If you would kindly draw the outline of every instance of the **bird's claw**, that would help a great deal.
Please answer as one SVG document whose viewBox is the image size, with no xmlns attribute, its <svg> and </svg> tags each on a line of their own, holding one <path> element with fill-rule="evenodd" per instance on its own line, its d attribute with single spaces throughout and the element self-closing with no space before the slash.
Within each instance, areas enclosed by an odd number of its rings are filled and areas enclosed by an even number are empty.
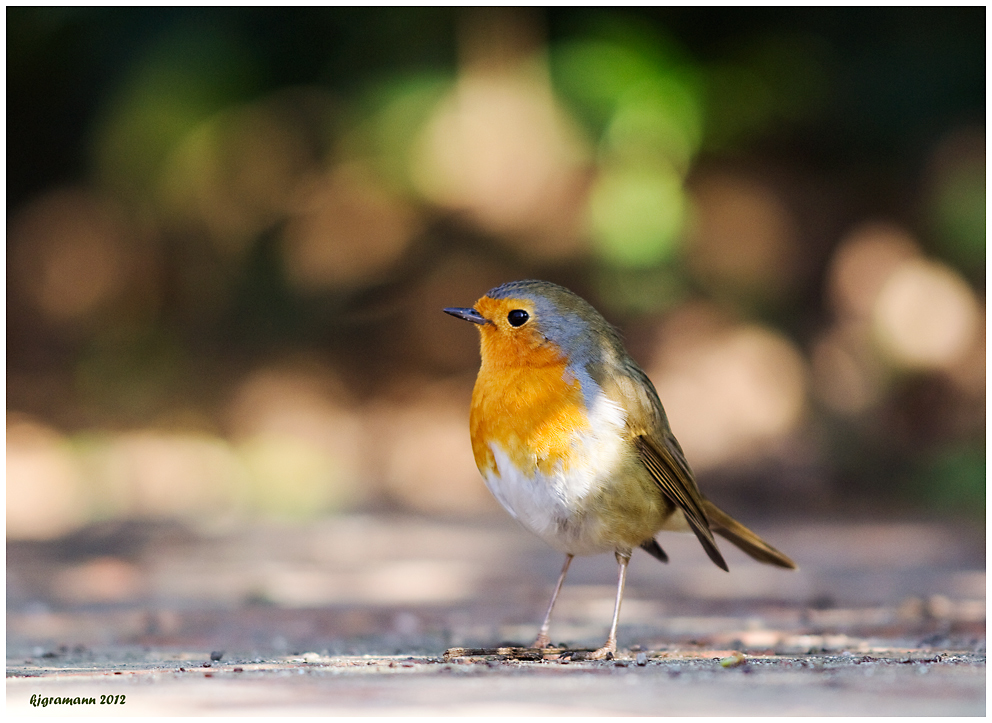
<svg viewBox="0 0 992 723">
<path fill-rule="evenodd" d="M 535 641 L 532 645 L 533 648 L 540 649 L 544 649 L 552 647 L 550 637 L 545 633 L 540 633 Z"/>
<path fill-rule="evenodd" d="M 616 649 L 615 643 L 612 645 L 608 644 L 591 653 L 586 656 L 588 660 L 611 660 L 615 657 Z"/>
</svg>

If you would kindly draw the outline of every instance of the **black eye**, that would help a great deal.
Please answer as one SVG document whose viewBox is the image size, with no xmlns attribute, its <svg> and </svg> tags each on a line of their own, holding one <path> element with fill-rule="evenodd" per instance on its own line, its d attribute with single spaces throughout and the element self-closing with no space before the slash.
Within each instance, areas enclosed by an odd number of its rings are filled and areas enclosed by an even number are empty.
<svg viewBox="0 0 992 723">
<path fill-rule="evenodd" d="M 524 310 L 516 309 L 509 312 L 507 318 L 510 324 L 515 327 L 518 327 L 522 325 L 529 319 L 529 314 Z"/>
</svg>

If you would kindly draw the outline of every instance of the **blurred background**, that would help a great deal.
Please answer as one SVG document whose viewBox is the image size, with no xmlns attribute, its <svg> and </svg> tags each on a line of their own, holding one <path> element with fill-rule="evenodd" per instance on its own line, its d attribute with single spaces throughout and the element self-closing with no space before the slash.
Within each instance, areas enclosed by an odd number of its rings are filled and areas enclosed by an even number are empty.
<svg viewBox="0 0 992 723">
<path fill-rule="evenodd" d="M 740 518 L 947 519 L 985 527 L 985 10 L 980 7 L 888 9 L 156 9 L 7 8 L 7 360 L 6 525 L 8 540 L 51 540 L 98 523 L 176 521 L 205 531 L 256 519 L 301 523 L 337 514 L 407 513 L 463 519 L 504 516 L 485 489 L 471 457 L 466 419 L 478 359 L 477 334 L 439 309 L 469 305 L 498 283 L 527 277 L 557 281 L 587 298 L 623 331 L 630 351 L 652 377 L 703 490 Z"/>
</svg>

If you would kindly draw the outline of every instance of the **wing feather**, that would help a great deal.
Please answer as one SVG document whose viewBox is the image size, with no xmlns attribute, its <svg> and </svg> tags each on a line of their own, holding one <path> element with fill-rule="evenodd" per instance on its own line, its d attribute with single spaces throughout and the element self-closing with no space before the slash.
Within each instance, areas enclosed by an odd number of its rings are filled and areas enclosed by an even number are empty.
<svg viewBox="0 0 992 723">
<path fill-rule="evenodd" d="M 639 435 L 633 439 L 640 458 L 663 494 L 668 499 L 682 512 L 686 520 L 712 561 L 724 570 L 729 569 L 717 547 L 711 531 L 708 519 L 703 509 L 703 501 L 688 469 L 678 463 L 667 447 L 662 451 L 649 436 Z"/>
<path fill-rule="evenodd" d="M 681 448 L 671 431 L 663 406 L 651 381 L 640 367 L 627 356 L 617 340 L 617 346 L 612 355 L 619 365 L 601 363 L 590 368 L 591 375 L 604 389 L 608 396 L 628 411 L 627 427 L 640 459 L 663 495 L 682 513 L 709 557 L 720 569 L 729 570 L 716 544 L 705 509 L 703 497 L 699 491 Z"/>
</svg>

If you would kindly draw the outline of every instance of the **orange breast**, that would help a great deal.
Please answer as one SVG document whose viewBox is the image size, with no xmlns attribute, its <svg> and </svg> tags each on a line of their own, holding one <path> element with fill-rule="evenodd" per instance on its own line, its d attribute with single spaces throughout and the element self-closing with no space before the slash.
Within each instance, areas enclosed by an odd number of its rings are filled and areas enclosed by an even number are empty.
<svg viewBox="0 0 992 723">
<path fill-rule="evenodd" d="M 567 471 L 576 433 L 590 429 L 579 381 L 566 378 L 566 362 L 559 349 L 542 340 L 517 337 L 511 342 L 496 329 L 482 327 L 482 363 L 473 393 L 470 422 L 473 451 L 480 472 L 497 472 L 490 444 L 497 443 L 521 472 L 530 476 L 536 471 L 548 474 L 558 465 Z"/>
</svg>

